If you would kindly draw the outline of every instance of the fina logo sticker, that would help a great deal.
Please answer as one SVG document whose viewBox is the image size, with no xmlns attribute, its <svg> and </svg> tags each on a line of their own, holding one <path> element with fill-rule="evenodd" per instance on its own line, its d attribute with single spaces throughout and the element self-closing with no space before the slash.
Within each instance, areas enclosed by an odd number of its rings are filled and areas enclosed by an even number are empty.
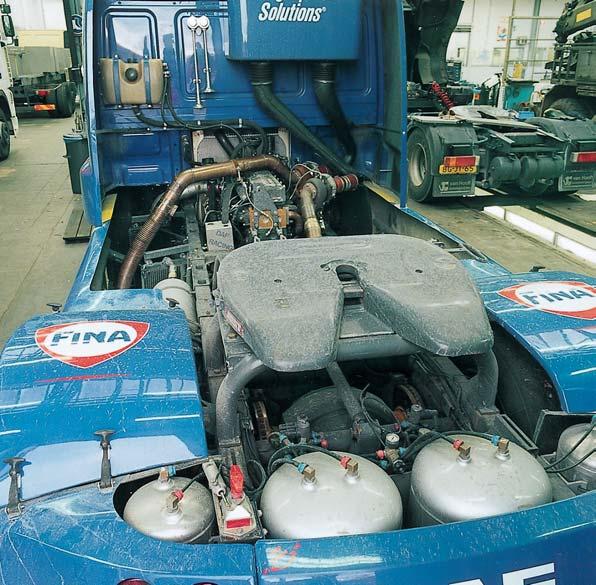
<svg viewBox="0 0 596 585">
<path fill-rule="evenodd" d="M 50 326 L 38 329 L 35 334 L 35 342 L 41 350 L 48 355 L 66 364 L 80 368 L 89 368 L 109 360 L 125 352 L 141 341 L 147 333 L 150 327 L 149 323 L 132 321 L 83 321 Z"/>
<path fill-rule="evenodd" d="M 596 320 L 596 288 L 583 282 L 569 281 L 544 281 L 540 282 L 526 283 L 509 287 L 498 292 L 498 294 L 518 304 L 533 308 L 537 310 L 562 316 L 591 320 Z"/>
</svg>

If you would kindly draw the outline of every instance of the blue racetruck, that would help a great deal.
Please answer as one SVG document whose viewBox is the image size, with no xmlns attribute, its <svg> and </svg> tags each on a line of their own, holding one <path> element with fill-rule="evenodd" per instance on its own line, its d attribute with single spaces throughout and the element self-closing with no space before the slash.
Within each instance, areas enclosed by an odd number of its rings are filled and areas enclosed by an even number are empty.
<svg viewBox="0 0 596 585">
<path fill-rule="evenodd" d="M 2 583 L 135 585 L 323 583 L 458 585 L 594 585 L 596 541 L 596 279 L 562 271 L 513 274 L 406 205 L 407 76 L 403 11 L 400 0 L 86 0 L 83 26 L 85 42 L 85 105 L 90 157 L 81 170 L 85 210 L 94 232 L 65 307 L 27 321 L 11 336 L 0 358 L 0 572 Z"/>
</svg>

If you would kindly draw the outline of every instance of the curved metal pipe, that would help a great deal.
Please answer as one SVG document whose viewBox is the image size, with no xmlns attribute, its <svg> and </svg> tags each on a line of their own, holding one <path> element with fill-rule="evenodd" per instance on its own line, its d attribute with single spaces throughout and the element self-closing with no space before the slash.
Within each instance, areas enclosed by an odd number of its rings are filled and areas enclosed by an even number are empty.
<svg viewBox="0 0 596 585">
<path fill-rule="evenodd" d="M 240 430 L 238 424 L 238 402 L 242 392 L 249 382 L 261 373 L 265 373 L 268 369 L 258 358 L 251 354 L 245 357 L 228 372 L 218 391 L 216 401 L 216 429 L 218 443 L 221 451 L 236 452 L 241 452 Z"/>
<path fill-rule="evenodd" d="M 317 189 L 315 185 L 309 181 L 304 184 L 298 193 L 298 200 L 301 214 L 303 218 L 305 234 L 307 238 L 318 238 L 322 237 L 322 230 L 316 214 L 316 209 L 314 204 L 314 200 L 317 194 Z"/>
<path fill-rule="evenodd" d="M 270 170 L 282 178 L 295 182 L 301 177 L 297 174 L 292 173 L 284 163 L 276 157 L 263 155 L 249 158 L 238 159 L 185 170 L 178 175 L 172 183 L 160 202 L 137 234 L 124 260 L 120 271 L 117 285 L 117 289 L 125 289 L 129 288 L 141 258 L 165 220 L 172 217 L 176 211 L 179 200 L 185 188 L 194 183 L 222 177 L 236 176 L 240 173 L 261 170 Z"/>
<path fill-rule="evenodd" d="M 273 75 L 272 64 L 268 62 L 252 62 L 251 67 L 251 82 L 256 100 L 259 104 L 271 117 L 288 130 L 297 138 L 308 145 L 322 157 L 324 163 L 328 164 L 343 174 L 355 173 L 353 169 L 337 156 L 333 150 L 312 133 L 296 115 L 280 101 L 273 91 Z"/>
<path fill-rule="evenodd" d="M 334 128 L 340 141 L 346 152 L 346 160 L 348 164 L 352 164 L 355 158 L 357 149 L 356 144 L 350 130 L 350 124 L 339 101 L 336 88 L 336 64 L 333 62 L 322 62 L 314 64 L 312 74 L 314 92 L 318 103 L 324 115 Z"/>
</svg>

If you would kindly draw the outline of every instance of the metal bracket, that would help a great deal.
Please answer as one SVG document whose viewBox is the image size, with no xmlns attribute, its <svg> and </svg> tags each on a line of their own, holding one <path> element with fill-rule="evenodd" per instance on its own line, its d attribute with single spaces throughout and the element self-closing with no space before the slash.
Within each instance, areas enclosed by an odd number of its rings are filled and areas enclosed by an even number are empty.
<svg viewBox="0 0 596 585">
<path fill-rule="evenodd" d="M 10 467 L 9 473 L 10 481 L 8 501 L 6 508 L 6 512 L 10 520 L 20 516 L 23 510 L 20 500 L 20 496 L 19 492 L 20 488 L 20 480 L 19 465 L 25 461 L 25 459 L 21 457 L 12 457 L 4 460 L 4 463 L 8 464 Z"/>
<path fill-rule="evenodd" d="M 111 430 L 99 430 L 94 432 L 94 434 L 101 437 L 100 446 L 102 450 L 102 456 L 100 480 L 98 484 L 100 491 L 104 491 L 111 490 L 113 486 L 111 471 L 111 464 L 109 454 L 110 448 L 111 450 L 110 439 L 111 435 L 113 435 L 115 431 Z"/>
</svg>

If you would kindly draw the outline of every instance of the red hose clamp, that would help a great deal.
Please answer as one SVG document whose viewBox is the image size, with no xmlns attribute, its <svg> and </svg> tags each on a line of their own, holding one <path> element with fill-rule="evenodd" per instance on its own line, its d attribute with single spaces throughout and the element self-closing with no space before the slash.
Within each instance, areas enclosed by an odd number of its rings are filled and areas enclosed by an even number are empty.
<svg viewBox="0 0 596 585">
<path fill-rule="evenodd" d="M 351 462 L 351 457 L 347 456 L 342 456 L 340 461 L 340 465 L 345 469 L 346 468 L 350 460 Z"/>
<path fill-rule="evenodd" d="M 461 439 L 456 439 L 453 443 L 452 445 L 455 450 L 459 450 L 459 449 L 464 443 L 465 442 Z"/>
</svg>

